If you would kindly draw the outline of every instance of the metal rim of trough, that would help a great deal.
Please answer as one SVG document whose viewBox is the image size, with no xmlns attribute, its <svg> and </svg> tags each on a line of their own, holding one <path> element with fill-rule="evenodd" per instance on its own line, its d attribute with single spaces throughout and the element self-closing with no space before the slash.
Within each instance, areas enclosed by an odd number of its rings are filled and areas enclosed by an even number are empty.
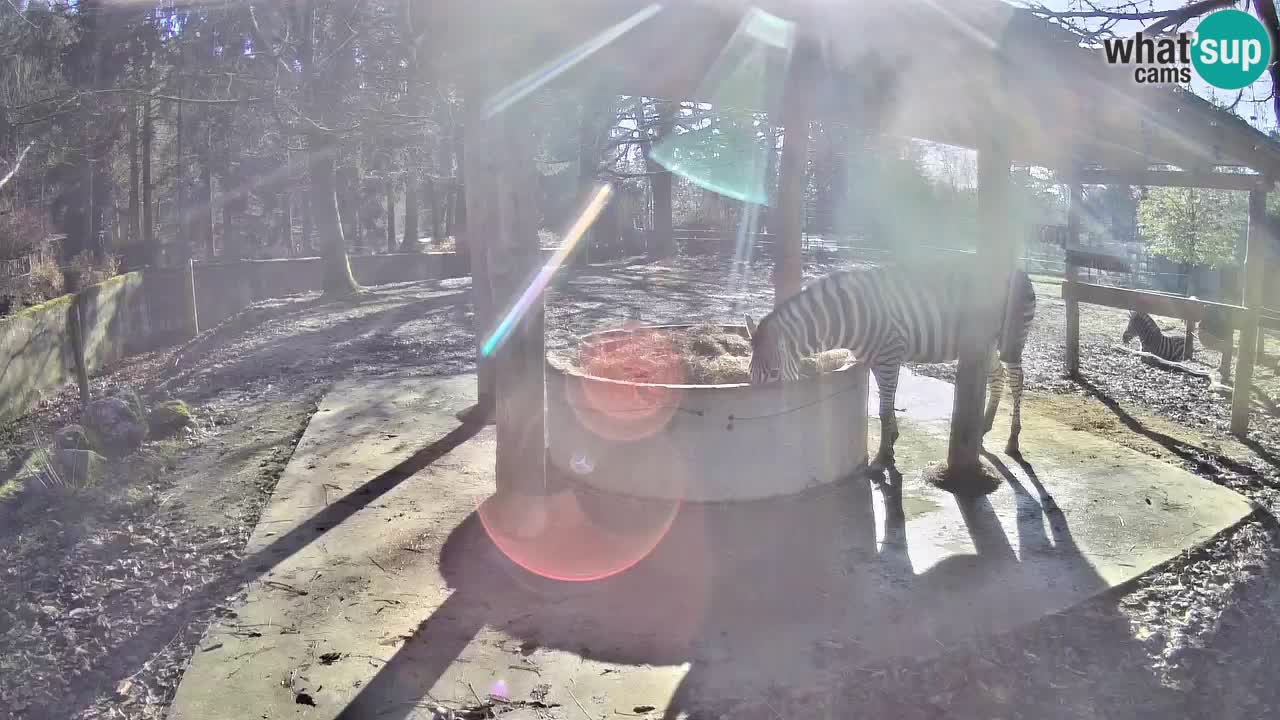
<svg viewBox="0 0 1280 720">
<path fill-rule="evenodd" d="M 855 360 L 838 369 L 790 383 L 705 385 L 633 382 L 591 375 L 573 366 L 567 352 L 547 352 L 548 460 L 557 474 L 595 501 L 607 502 L 611 499 L 710 502 L 746 501 L 793 495 L 858 475 L 867 465 L 866 439 L 868 376 L 865 365 Z M 599 423 L 616 420 L 585 402 L 585 388 L 593 386 L 615 389 L 634 388 L 666 393 L 672 402 L 659 406 L 667 415 L 654 418 L 633 437 L 603 430 Z M 605 337 L 625 338 L 638 332 L 688 330 L 698 324 L 668 324 L 598 331 L 577 337 L 578 346 Z M 744 325 L 716 325 L 724 331 L 747 335 Z"/>
</svg>

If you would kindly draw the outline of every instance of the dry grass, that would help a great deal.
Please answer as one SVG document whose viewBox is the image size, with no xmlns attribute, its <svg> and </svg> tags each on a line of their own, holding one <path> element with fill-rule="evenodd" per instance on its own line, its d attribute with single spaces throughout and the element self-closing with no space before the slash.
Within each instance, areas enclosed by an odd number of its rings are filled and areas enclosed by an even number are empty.
<svg viewBox="0 0 1280 720">
<path fill-rule="evenodd" d="M 750 379 L 751 342 L 744 336 L 711 324 L 703 324 L 684 330 L 643 330 L 632 333 L 623 338 L 584 345 L 579 351 L 578 366 L 592 376 L 643 383 L 710 385 L 747 383 Z M 847 350 L 834 350 L 806 358 L 801 363 L 802 376 L 809 377 L 838 370 L 852 358 Z"/>
</svg>

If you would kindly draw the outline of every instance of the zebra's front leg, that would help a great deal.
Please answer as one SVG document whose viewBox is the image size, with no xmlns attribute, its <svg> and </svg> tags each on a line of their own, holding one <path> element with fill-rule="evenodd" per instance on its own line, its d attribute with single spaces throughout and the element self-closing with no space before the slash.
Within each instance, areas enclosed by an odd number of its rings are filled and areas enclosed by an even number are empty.
<svg viewBox="0 0 1280 720">
<path fill-rule="evenodd" d="M 983 436 L 992 429 L 999 406 L 1004 387 L 1005 372 L 997 351 L 993 350 L 991 357 L 991 366 L 989 370 L 987 404 L 984 419 Z"/>
<path fill-rule="evenodd" d="M 871 469 L 877 472 L 895 465 L 894 445 L 899 435 L 896 420 L 895 407 L 896 391 L 901 361 L 895 360 L 891 362 L 874 362 L 873 367 L 879 393 L 879 407 L 881 426 L 881 431 L 878 451 L 871 464 Z"/>
<path fill-rule="evenodd" d="M 1010 391 L 1012 396 L 1012 416 L 1010 433 L 1005 453 L 1016 457 L 1021 455 L 1019 444 L 1019 438 L 1021 427 L 1021 408 L 1024 385 L 1023 369 L 1021 363 L 1007 363 L 1005 367 L 1008 375 Z"/>
</svg>

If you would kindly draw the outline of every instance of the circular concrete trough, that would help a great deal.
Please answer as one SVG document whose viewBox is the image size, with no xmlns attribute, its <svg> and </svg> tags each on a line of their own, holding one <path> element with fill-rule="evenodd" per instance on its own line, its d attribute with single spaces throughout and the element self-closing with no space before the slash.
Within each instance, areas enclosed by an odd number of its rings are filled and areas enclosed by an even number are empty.
<svg viewBox="0 0 1280 720">
<path fill-rule="evenodd" d="M 866 468 L 868 372 L 859 362 L 817 377 L 789 383 L 701 385 L 626 382 L 588 375 L 552 352 L 547 357 L 546 393 L 549 460 L 565 476 L 596 491 L 635 498 L 706 502 L 751 500 L 792 494 L 850 477 Z M 581 341 L 606 349 L 624 339 L 633 330 L 612 330 L 585 335 Z M 646 327 L 644 331 L 685 329 L 693 325 Z M 723 326 L 726 331 L 746 335 L 744 326 Z"/>
</svg>

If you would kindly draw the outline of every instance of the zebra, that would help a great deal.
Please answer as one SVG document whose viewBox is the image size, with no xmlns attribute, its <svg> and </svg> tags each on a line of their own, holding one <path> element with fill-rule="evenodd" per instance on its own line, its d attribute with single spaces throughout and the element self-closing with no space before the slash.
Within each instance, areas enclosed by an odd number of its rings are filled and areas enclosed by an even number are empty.
<svg viewBox="0 0 1280 720">
<path fill-rule="evenodd" d="M 1153 319 L 1146 313 L 1130 311 L 1128 323 L 1122 335 L 1122 343 L 1127 344 L 1136 336 L 1139 340 L 1143 351 L 1165 360 L 1179 362 L 1185 359 L 1186 339 L 1182 337 L 1164 335 Z"/>
<path fill-rule="evenodd" d="M 869 364 L 880 392 L 881 443 L 870 467 L 877 472 L 894 465 L 894 444 L 898 436 L 894 404 L 900 369 L 904 362 L 937 363 L 956 361 L 967 314 L 963 312 L 970 297 L 968 274 L 949 267 L 924 265 L 912 267 L 886 266 L 840 271 L 823 276 L 777 306 L 757 324 L 746 318 L 752 345 L 750 376 L 752 384 L 798 379 L 800 359 L 821 351 L 844 348 Z M 1012 396 L 1012 422 L 1006 452 L 1018 456 L 1023 386 L 1022 353 L 1035 312 L 1036 294 L 1025 271 L 1016 270 L 1010 279 L 1012 308 L 1008 308 L 990 341 L 992 350 L 983 434 L 991 430 L 1003 390 L 1006 371 Z M 1007 316 L 1016 321 L 1011 332 L 1004 332 Z"/>
</svg>

